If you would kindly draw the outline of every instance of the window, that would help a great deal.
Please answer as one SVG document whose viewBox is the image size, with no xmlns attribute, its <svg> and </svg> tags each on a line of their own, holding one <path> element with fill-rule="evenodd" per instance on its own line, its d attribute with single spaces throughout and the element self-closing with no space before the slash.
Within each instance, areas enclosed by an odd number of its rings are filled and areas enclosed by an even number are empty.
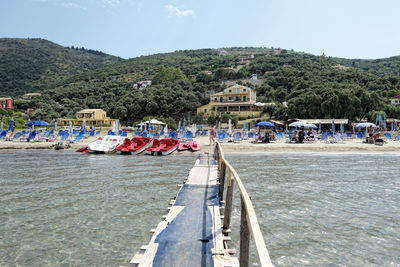
<svg viewBox="0 0 400 267">
<path fill-rule="evenodd" d="M 247 101 L 246 98 L 246 96 L 243 96 L 243 100 L 244 102 Z"/>
<path fill-rule="evenodd" d="M 220 100 L 220 102 L 223 102 L 223 97 L 221 95 Z"/>
<path fill-rule="evenodd" d="M 246 89 L 244 87 L 243 92 L 246 92 Z"/>
<path fill-rule="evenodd" d="M 239 101 L 239 96 L 236 96 L 235 99 L 235 101 Z"/>
<path fill-rule="evenodd" d="M 230 95 L 228 98 L 229 101 L 232 100 Z"/>
<path fill-rule="evenodd" d="M 240 92 L 240 88 L 236 88 L 238 89 L 236 90 L 239 95 Z"/>
<path fill-rule="evenodd" d="M 229 89 L 229 93 L 233 92 L 231 91 L 233 90 Z"/>
<path fill-rule="evenodd" d="M 217 101 L 217 97 L 216 98 L 215 96 L 214 101 Z"/>
<path fill-rule="evenodd" d="M 207 111 L 207 109 L 204 109 L 205 114 Z"/>
</svg>

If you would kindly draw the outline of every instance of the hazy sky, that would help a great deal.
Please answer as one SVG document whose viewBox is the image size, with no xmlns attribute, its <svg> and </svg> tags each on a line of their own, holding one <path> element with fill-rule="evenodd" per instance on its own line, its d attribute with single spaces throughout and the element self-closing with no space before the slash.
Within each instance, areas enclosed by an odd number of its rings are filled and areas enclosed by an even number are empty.
<svg viewBox="0 0 400 267">
<path fill-rule="evenodd" d="M 44 38 L 62 45 L 84 47 L 127 58 L 156 53 L 187 49 L 231 47 L 236 46 L 249 46 L 278 47 L 317 54 L 351 58 L 379 58 L 400 55 L 400 0 L 237 0 L 51 0 L 0 0 L 0 37 Z"/>
</svg>

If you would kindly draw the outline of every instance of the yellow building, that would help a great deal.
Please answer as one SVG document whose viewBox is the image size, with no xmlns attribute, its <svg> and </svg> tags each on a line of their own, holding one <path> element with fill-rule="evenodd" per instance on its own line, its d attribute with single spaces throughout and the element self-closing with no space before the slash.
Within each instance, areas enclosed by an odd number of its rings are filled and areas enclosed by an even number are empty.
<svg viewBox="0 0 400 267">
<path fill-rule="evenodd" d="M 259 116 L 262 111 L 262 105 L 256 105 L 256 91 L 248 87 L 243 86 L 239 85 L 235 85 L 225 89 L 221 92 L 214 94 L 210 95 L 210 103 L 201 107 L 197 108 L 197 114 L 203 113 L 207 116 L 215 115 L 214 116 L 225 113 L 238 115 L 240 117 L 255 116 Z"/>
<path fill-rule="evenodd" d="M 100 109 L 85 109 L 76 113 L 76 118 L 74 119 L 69 119 L 67 118 L 63 119 L 59 119 L 59 124 L 60 126 L 65 125 L 63 126 L 69 125 L 70 120 L 71 121 L 73 125 L 82 125 L 83 121 L 85 121 L 87 127 L 88 126 L 112 126 L 112 123 L 117 120 L 113 119 L 110 119 L 110 118 L 106 116 L 106 112 L 104 110 Z"/>
</svg>

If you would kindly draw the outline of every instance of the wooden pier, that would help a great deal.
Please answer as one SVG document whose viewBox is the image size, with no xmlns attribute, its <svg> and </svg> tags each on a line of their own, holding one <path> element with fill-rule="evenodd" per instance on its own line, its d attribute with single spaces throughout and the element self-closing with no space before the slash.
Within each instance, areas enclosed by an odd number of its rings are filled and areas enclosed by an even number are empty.
<svg viewBox="0 0 400 267">
<path fill-rule="evenodd" d="M 168 214 L 164 216 L 156 228 L 151 230 L 153 234 L 149 244 L 141 247 L 143 254 L 135 254 L 130 263 L 138 267 L 152 266 L 248 266 L 249 256 L 249 246 L 250 236 L 254 240 L 259 266 L 272 266 L 257 220 L 251 201 L 239 177 L 236 172 L 225 159 L 220 145 L 218 142 L 213 154 L 209 153 L 199 156 L 184 183 L 180 185 L 177 195 L 171 200 Z M 233 188 L 235 181 L 238 187 L 241 198 L 240 258 L 235 257 L 236 251 L 228 248 L 229 236 L 232 230 L 230 223 L 232 208 Z"/>
</svg>

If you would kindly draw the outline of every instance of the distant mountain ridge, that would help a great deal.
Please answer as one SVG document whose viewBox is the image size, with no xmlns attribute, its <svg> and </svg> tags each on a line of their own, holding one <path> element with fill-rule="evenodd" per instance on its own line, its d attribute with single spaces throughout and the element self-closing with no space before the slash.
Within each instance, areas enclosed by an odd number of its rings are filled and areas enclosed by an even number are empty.
<svg viewBox="0 0 400 267">
<path fill-rule="evenodd" d="M 43 39 L 0 38 L 0 95 L 6 96 L 13 96 L 22 94 L 28 92 L 38 91 L 47 88 L 61 79 L 71 75 L 75 75 L 85 71 L 98 68 L 112 64 L 123 60 L 123 59 L 97 51 L 80 48 L 68 48 Z"/>
</svg>

